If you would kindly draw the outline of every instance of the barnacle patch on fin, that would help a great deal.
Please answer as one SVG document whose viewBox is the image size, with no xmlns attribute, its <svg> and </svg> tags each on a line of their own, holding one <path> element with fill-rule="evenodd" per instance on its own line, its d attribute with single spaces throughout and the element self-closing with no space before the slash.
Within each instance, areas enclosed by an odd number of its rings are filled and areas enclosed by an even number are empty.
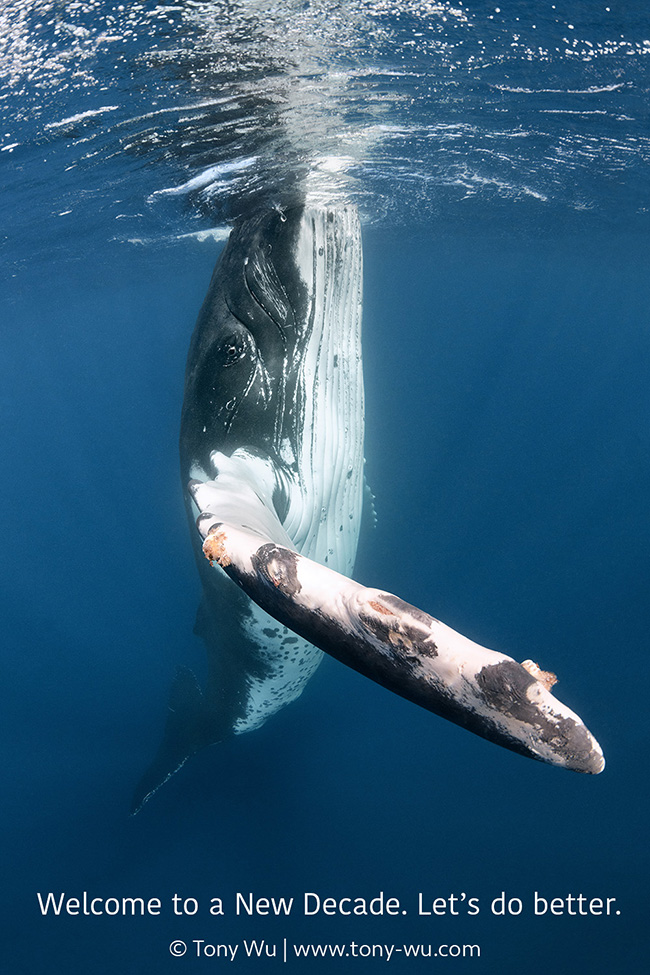
<svg viewBox="0 0 650 975">
<path fill-rule="evenodd" d="M 203 551 L 206 557 L 211 563 L 215 561 L 224 568 L 232 563 L 225 546 L 226 534 L 219 526 L 216 526 L 207 536 L 203 544 Z"/>
<path fill-rule="evenodd" d="M 522 667 L 548 690 L 550 691 L 553 686 L 557 683 L 558 679 L 554 673 L 544 671 L 533 661 L 528 659 L 521 663 Z"/>
</svg>

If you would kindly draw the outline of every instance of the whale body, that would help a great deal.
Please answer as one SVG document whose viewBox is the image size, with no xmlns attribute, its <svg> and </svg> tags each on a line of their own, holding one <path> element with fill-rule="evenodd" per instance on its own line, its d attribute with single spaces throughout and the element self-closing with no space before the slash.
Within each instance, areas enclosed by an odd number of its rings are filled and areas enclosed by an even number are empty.
<svg viewBox="0 0 650 975">
<path fill-rule="evenodd" d="M 418 608 L 383 590 L 365 588 L 352 580 L 363 501 L 364 404 L 361 349 L 362 253 L 358 215 L 352 206 L 303 206 L 285 211 L 273 210 L 237 224 L 218 262 L 194 331 L 188 356 L 180 439 L 181 473 L 191 534 L 204 593 L 194 631 L 206 642 L 209 675 L 203 689 L 189 670 L 180 670 L 173 685 L 168 722 L 160 751 L 136 791 L 135 810 L 191 755 L 202 747 L 257 727 L 300 694 L 326 652 L 389 689 L 487 739 L 526 756 L 575 771 L 597 773 L 605 766 L 601 748 L 578 716 L 550 693 L 556 679 L 531 661 L 518 662 L 504 654 L 477 645 Z"/>
<path fill-rule="evenodd" d="M 346 575 L 352 573 L 358 540 L 364 490 L 363 471 L 364 403 L 361 348 L 362 254 L 359 219 L 355 207 L 299 207 L 260 214 L 235 226 L 219 259 L 193 333 L 188 354 L 180 438 L 181 477 L 203 594 L 195 629 L 206 645 L 209 672 L 203 689 L 188 669 L 179 670 L 172 690 L 169 717 L 160 753 L 136 790 L 135 810 L 192 754 L 203 747 L 257 727 L 300 694 L 322 658 L 322 651 L 271 617 L 241 592 L 218 566 L 211 568 L 203 555 L 195 520 L 200 511 L 217 510 L 233 523 L 246 526 Z"/>
</svg>

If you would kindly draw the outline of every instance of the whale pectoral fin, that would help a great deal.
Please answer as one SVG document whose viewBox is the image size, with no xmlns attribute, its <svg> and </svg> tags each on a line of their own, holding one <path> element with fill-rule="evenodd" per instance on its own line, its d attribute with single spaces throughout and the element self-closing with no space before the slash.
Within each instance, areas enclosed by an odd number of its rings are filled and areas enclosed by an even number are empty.
<svg viewBox="0 0 650 975">
<path fill-rule="evenodd" d="M 179 666 L 171 687 L 168 705 L 168 714 L 162 741 L 154 760 L 140 780 L 134 792 L 131 812 L 134 816 L 152 795 L 196 752 L 218 739 L 211 736 L 206 715 L 205 699 L 196 677 L 189 668 Z"/>
<path fill-rule="evenodd" d="M 549 692 L 554 679 L 528 660 L 525 667 L 506 655 L 481 647 L 422 611 L 391 594 L 367 588 L 272 541 L 261 542 L 259 534 L 203 517 L 197 523 L 204 540 L 203 551 L 209 561 L 216 561 L 243 590 L 269 614 L 330 655 L 396 693 L 488 740 L 537 760 L 581 772 L 598 773 L 605 767 L 601 748 L 578 716 Z"/>
</svg>

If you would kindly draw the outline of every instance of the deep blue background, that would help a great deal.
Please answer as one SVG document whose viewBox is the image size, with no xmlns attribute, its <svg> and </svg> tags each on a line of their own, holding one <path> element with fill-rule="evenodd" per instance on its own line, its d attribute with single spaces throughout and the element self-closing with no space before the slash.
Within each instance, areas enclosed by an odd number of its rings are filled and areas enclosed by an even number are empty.
<svg viewBox="0 0 650 975">
<path fill-rule="evenodd" d="M 3 500 L 0 521 L 2 919 L 1 969 L 13 975 L 127 975 L 213 971 L 230 962 L 169 956 L 171 940 L 395 944 L 479 944 L 481 959 L 390 962 L 397 973 L 438 968 L 484 975 L 607 975 L 645 970 L 648 956 L 648 706 L 650 409 L 649 20 L 646 0 L 529 0 L 453 3 L 277 0 L 267 19 L 259 2 L 113 4 L 110 0 L 65 5 L 19 0 L 0 8 L 0 85 L 5 119 L 0 136 L 0 402 Z M 364 224 L 367 480 L 376 497 L 377 526 L 366 518 L 355 576 L 396 593 L 483 644 L 558 673 L 557 696 L 580 714 L 603 746 L 608 764 L 602 776 L 584 777 L 532 762 L 477 739 L 326 659 L 302 697 L 260 730 L 197 755 L 132 820 L 130 795 L 159 743 L 175 667 L 204 668 L 202 646 L 191 633 L 199 594 L 178 477 L 177 441 L 186 349 L 219 247 L 181 235 L 227 222 L 259 200 L 274 203 L 324 156 L 344 156 L 345 190 L 359 205 Z M 162 898 L 161 918 L 41 917 L 36 892 L 80 896 Z M 382 890 L 410 912 L 395 918 L 301 917 L 302 892 L 372 898 Z M 533 917 L 534 891 L 545 897 L 615 897 L 619 916 Z M 236 918 L 234 892 L 296 899 L 290 918 Z M 428 900 L 453 894 L 481 898 L 478 917 L 417 917 L 418 891 Z M 289 971 L 379 971 L 384 960 L 288 964 Z M 503 891 L 525 905 L 519 917 L 493 917 L 489 903 Z M 163 193 L 216 165 L 224 166 L 195 194 Z M 197 918 L 172 917 L 174 893 L 201 901 Z M 281 968 L 280 961 L 246 963 L 239 955 L 233 969 L 254 975 Z M 227 916 L 210 918 L 209 899 L 222 896 Z"/>
<path fill-rule="evenodd" d="M 650 299 L 646 237 L 572 221 L 552 234 L 460 234 L 443 225 L 421 233 L 365 231 L 365 340 L 368 482 L 376 495 L 377 527 L 365 526 L 356 577 L 396 592 L 478 641 L 558 673 L 557 695 L 581 714 L 604 748 L 609 765 L 599 778 L 582 777 L 531 762 L 464 733 L 327 659 L 301 699 L 256 732 L 202 753 L 173 778 L 134 820 L 128 816 L 131 791 L 157 745 L 175 664 L 202 668 L 202 649 L 191 632 L 198 590 L 178 485 L 176 444 L 184 361 L 191 328 L 210 276 L 217 247 L 192 241 L 150 248 L 102 243 L 75 261 L 26 265 L 5 285 L 2 365 L 3 463 L 2 549 L 4 837 L 8 842 L 6 968 L 11 973 L 201 971 L 226 962 L 169 957 L 171 939 L 236 942 L 247 937 L 329 942 L 481 944 L 481 960 L 446 962 L 451 970 L 492 973 L 639 970 L 647 936 L 647 765 L 648 311 Z M 393 919 L 301 918 L 238 920 L 230 908 L 237 890 L 264 896 L 375 896 L 380 890 L 402 899 L 410 915 Z M 72 895 L 161 897 L 166 907 L 160 919 L 40 917 L 35 893 L 51 891 Z M 617 897 L 620 917 L 532 918 L 533 891 L 549 896 Z M 417 918 L 417 892 L 429 898 L 463 892 L 482 899 L 479 917 Z M 525 901 L 522 917 L 490 917 L 489 902 L 503 890 Z M 198 898 L 204 908 L 197 919 L 170 918 L 172 893 Z M 206 903 L 222 895 L 229 916 L 210 919 Z M 267 971 L 281 963 L 241 963 L 238 971 Z M 392 971 L 421 970 L 426 963 L 395 960 Z M 379 967 L 386 962 L 350 961 L 336 968 Z M 333 962 L 316 961 L 299 969 L 331 971 Z"/>
</svg>

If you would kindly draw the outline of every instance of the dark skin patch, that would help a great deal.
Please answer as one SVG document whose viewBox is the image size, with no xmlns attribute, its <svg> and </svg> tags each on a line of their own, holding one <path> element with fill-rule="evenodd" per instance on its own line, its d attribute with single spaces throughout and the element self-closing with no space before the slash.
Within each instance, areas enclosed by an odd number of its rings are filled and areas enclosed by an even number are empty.
<svg viewBox="0 0 650 975">
<path fill-rule="evenodd" d="M 521 665 L 513 661 L 503 661 L 484 668 L 477 674 L 477 681 L 484 699 L 489 705 L 499 712 L 516 718 L 527 723 L 531 724 L 539 718 L 539 710 L 527 699 L 527 690 L 537 682 Z"/>
<path fill-rule="evenodd" d="M 293 596 L 300 592 L 302 587 L 297 575 L 297 565 L 299 556 L 294 551 L 269 543 L 260 547 L 252 557 L 253 568 L 260 576 L 269 582 L 282 593 L 288 596 Z"/>
<path fill-rule="evenodd" d="M 580 771 L 589 772 L 595 771 L 600 758 L 593 752 L 586 729 L 566 716 L 555 721 L 546 717 L 527 697 L 527 691 L 537 680 L 515 661 L 503 661 L 497 664 L 483 668 L 477 675 L 477 683 L 486 702 L 501 713 L 515 718 L 538 729 L 540 738 L 556 752 L 562 752 L 576 761 L 573 767 Z M 580 764 L 584 765 L 582 769 L 575 767 Z"/>
<path fill-rule="evenodd" d="M 412 662 L 420 657 L 434 657 L 438 656 L 436 644 L 430 639 L 430 627 L 431 619 L 427 614 L 396 596 L 382 592 L 376 599 L 370 601 L 369 605 L 377 615 L 361 613 L 360 617 L 363 624 L 381 640 L 394 648 Z"/>
</svg>

